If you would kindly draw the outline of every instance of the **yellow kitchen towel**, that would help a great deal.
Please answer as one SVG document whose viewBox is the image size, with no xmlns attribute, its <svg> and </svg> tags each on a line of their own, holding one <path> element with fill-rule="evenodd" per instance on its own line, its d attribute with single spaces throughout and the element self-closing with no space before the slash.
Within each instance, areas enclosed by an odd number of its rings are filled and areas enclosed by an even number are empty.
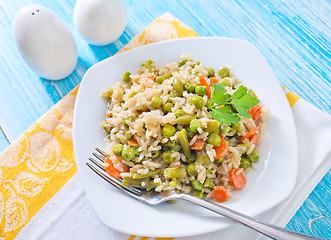
<svg viewBox="0 0 331 240">
<path fill-rule="evenodd" d="M 78 86 L 73 91 L 68 94 L 27 130 L 0 155 L 0 239 L 13 239 L 29 221 L 44 205 L 50 198 L 62 188 L 65 184 L 77 171 L 75 166 L 72 141 L 72 126 L 73 112 Z M 198 36 L 198 34 L 170 14 L 166 13 L 158 18 L 139 34 L 130 41 L 131 42 L 120 51 L 123 51 L 147 44 L 169 39 Z M 300 98 L 292 93 L 286 92 L 291 108 Z M 136 238 L 131 236 L 130 239 Z"/>
</svg>

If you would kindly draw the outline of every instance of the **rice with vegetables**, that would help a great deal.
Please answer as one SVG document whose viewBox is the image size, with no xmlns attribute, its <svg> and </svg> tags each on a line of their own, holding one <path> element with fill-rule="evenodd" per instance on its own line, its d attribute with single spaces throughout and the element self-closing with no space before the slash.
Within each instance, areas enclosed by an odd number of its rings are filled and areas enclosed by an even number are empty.
<svg viewBox="0 0 331 240">
<path fill-rule="evenodd" d="M 245 175 L 259 158 L 259 153 L 255 148 L 258 144 L 264 116 L 264 111 L 253 91 L 241 84 L 230 69 L 223 67 L 217 71 L 193 60 L 184 54 L 178 62 L 167 63 L 163 68 L 150 60 L 143 62 L 141 68 L 137 70 L 137 74 L 124 73 L 121 81 L 101 93 L 108 101 L 105 120 L 101 123 L 107 134 L 107 151 L 110 155 L 105 162 L 105 169 L 111 176 L 123 179 L 123 185 L 145 188 L 149 191 L 164 192 L 175 190 L 191 194 L 200 197 L 214 197 L 216 201 L 223 202 L 229 198 L 233 189 L 242 189 L 247 181 Z"/>
</svg>

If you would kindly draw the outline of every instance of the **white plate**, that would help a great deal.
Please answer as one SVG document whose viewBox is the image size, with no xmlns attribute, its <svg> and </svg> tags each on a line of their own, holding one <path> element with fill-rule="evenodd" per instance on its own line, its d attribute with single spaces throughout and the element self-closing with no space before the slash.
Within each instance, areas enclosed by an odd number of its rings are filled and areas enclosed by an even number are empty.
<svg viewBox="0 0 331 240">
<path fill-rule="evenodd" d="M 73 132 L 74 152 L 79 175 L 92 206 L 101 222 L 113 229 L 124 233 L 154 237 L 174 237 L 189 236 L 206 233 L 222 229 L 229 225 L 229 221 L 196 205 L 180 201 L 174 204 L 167 203 L 154 207 L 143 204 L 125 195 L 107 183 L 89 169 L 85 164 L 95 147 L 105 148 L 104 138 L 105 134 L 99 123 L 105 118 L 106 103 L 100 96 L 100 91 L 120 80 L 124 71 L 135 72 L 142 61 L 151 59 L 161 66 L 169 62 L 178 61 L 182 53 L 186 53 L 207 66 L 218 69 L 222 66 L 227 66 L 234 70 L 239 80 L 254 90 L 264 106 L 269 106 L 271 110 L 266 126 L 263 132 L 263 139 L 258 147 L 261 157 L 257 164 L 258 170 L 247 173 L 247 184 L 243 190 L 233 192 L 239 199 L 226 201 L 223 205 L 248 215 L 254 216 L 267 210 L 284 200 L 291 192 L 295 184 L 297 173 L 297 145 L 295 127 L 291 110 L 282 89 L 269 65 L 256 48 L 251 44 L 242 40 L 226 38 L 203 38 L 199 37 L 165 41 L 140 47 L 111 57 L 93 66 L 86 72 L 78 92 L 74 113 L 74 127 Z"/>
</svg>

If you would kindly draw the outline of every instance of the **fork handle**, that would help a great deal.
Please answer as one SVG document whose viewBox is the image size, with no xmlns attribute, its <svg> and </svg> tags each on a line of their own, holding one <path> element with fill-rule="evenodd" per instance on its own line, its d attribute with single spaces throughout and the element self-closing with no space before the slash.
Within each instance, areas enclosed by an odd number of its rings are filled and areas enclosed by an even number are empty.
<svg viewBox="0 0 331 240">
<path fill-rule="evenodd" d="M 191 195 L 185 194 L 181 194 L 181 199 L 197 204 L 212 211 L 221 215 L 229 218 L 244 225 L 257 231 L 273 239 L 282 240 L 303 240 L 307 239 L 312 240 L 323 240 L 323 239 L 310 236 L 273 225 L 261 222 L 254 219 L 248 216 L 230 209 L 218 204 L 211 201 L 198 198 Z"/>
</svg>

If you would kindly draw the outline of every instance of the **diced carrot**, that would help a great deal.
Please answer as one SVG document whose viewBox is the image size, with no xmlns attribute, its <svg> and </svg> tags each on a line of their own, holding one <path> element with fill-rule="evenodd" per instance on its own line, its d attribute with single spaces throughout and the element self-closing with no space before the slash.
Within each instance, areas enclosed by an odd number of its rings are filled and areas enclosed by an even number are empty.
<svg viewBox="0 0 331 240">
<path fill-rule="evenodd" d="M 257 146 L 259 142 L 260 134 L 257 134 L 255 135 L 251 138 L 250 143 L 254 144 L 256 148 L 256 146 Z"/>
<path fill-rule="evenodd" d="M 261 114 L 261 110 L 262 106 L 258 104 L 254 106 L 249 110 L 248 109 L 248 114 L 249 112 L 252 116 L 252 119 L 255 121 L 259 118 Z"/>
<path fill-rule="evenodd" d="M 150 79 L 154 81 L 155 81 L 156 77 L 154 74 L 153 76 L 147 77 Z"/>
<path fill-rule="evenodd" d="M 205 142 L 203 139 L 197 139 L 191 147 L 192 150 L 202 150 L 204 146 Z"/>
<path fill-rule="evenodd" d="M 229 182 L 232 187 L 237 190 L 241 189 L 245 186 L 246 182 L 246 178 L 243 172 L 242 172 L 237 175 L 237 171 L 241 170 L 238 168 L 232 168 L 229 173 Z"/>
<path fill-rule="evenodd" d="M 209 79 L 212 85 L 212 83 L 217 83 L 220 81 L 216 78 L 213 77 Z"/>
<path fill-rule="evenodd" d="M 255 135 L 259 134 L 261 129 L 259 128 L 261 127 L 254 127 L 256 128 L 252 128 L 245 136 L 240 139 L 240 143 L 243 143 L 245 139 L 248 139 L 250 141 L 254 136 Z"/>
<path fill-rule="evenodd" d="M 221 140 L 221 142 L 219 146 L 212 148 L 215 150 L 216 156 L 215 155 L 214 159 L 218 159 L 222 158 L 226 155 L 228 151 L 228 147 L 226 142 L 223 136 L 221 135 L 220 134 Z"/>
<path fill-rule="evenodd" d="M 228 192 L 225 188 L 226 187 L 220 186 L 219 186 L 213 190 L 213 198 L 218 202 L 223 202 L 227 201 L 229 197 L 229 193 Z"/>
<path fill-rule="evenodd" d="M 136 140 L 134 139 L 130 139 L 132 140 L 128 140 L 128 144 L 133 147 L 139 147 L 140 146 Z"/>
<path fill-rule="evenodd" d="M 106 116 L 108 117 L 110 117 L 114 114 L 110 111 L 107 111 Z"/>
<path fill-rule="evenodd" d="M 109 157 L 105 160 L 104 164 L 104 168 L 109 175 L 115 178 L 121 178 L 120 173 L 123 173 L 114 167 L 113 163 Z M 123 172 L 126 172 L 130 169 L 127 166 L 123 164 L 124 171 Z"/>
<path fill-rule="evenodd" d="M 206 79 L 200 76 L 199 77 L 199 81 L 201 85 L 206 86 L 206 94 L 210 99 L 211 95 L 211 91 L 210 87 L 207 82 Z"/>
</svg>

